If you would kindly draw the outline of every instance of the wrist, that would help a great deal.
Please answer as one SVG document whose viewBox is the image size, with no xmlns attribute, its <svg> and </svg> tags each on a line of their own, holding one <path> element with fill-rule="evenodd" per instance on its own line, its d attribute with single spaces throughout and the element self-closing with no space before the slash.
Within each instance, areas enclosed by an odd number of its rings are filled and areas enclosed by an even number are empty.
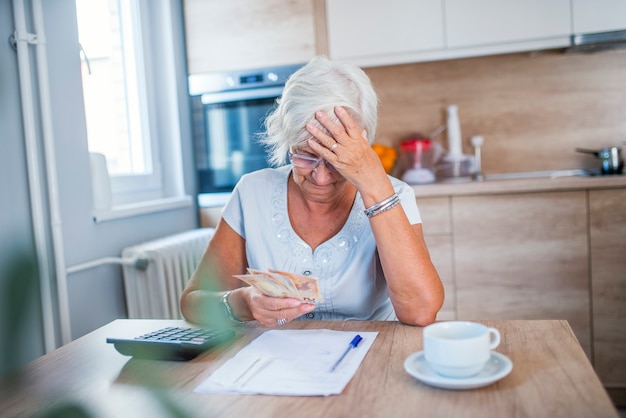
<svg viewBox="0 0 626 418">
<path fill-rule="evenodd" d="M 230 290 L 223 293 L 220 299 L 226 315 L 226 317 L 229 321 L 240 324 L 244 324 L 245 322 L 238 319 L 235 315 L 229 301 L 229 298 L 234 291 L 235 290 Z"/>
<path fill-rule="evenodd" d="M 358 190 L 361 195 L 364 206 L 367 208 L 378 203 L 394 194 L 395 191 L 390 181 L 387 178 L 385 183 L 369 183 L 366 190 Z"/>
</svg>

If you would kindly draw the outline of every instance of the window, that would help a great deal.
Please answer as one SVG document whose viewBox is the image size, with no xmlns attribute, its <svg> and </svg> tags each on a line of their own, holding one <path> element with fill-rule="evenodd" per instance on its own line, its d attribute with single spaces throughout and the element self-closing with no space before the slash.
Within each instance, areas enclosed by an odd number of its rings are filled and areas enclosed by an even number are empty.
<svg viewBox="0 0 626 418">
<path fill-rule="evenodd" d="M 183 196 L 179 114 L 176 84 L 175 49 L 172 23 L 171 0 L 75 0 L 76 4 L 81 58 L 86 127 L 90 152 L 105 155 L 110 183 L 113 208 L 134 203 Z"/>
</svg>

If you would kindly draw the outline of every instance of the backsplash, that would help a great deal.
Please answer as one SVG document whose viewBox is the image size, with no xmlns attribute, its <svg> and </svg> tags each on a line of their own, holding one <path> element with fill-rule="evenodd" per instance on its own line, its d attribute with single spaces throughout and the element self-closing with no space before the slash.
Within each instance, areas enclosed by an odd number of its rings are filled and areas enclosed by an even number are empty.
<svg viewBox="0 0 626 418">
<path fill-rule="evenodd" d="M 577 153 L 576 147 L 596 149 L 608 146 L 625 146 L 626 142 L 626 49 L 584 54 L 564 54 L 559 50 L 535 52 L 371 68 L 366 70 L 380 96 L 378 143 L 395 146 L 410 134 L 418 132 L 427 135 L 446 121 L 446 105 L 457 104 L 465 154 L 474 154 L 469 139 L 471 135 L 483 135 L 485 140 L 482 150 L 482 166 L 485 173 L 552 170 L 576 168 L 596 168 L 601 164 L 593 155 Z M 447 148 L 446 131 L 436 139 Z"/>
</svg>

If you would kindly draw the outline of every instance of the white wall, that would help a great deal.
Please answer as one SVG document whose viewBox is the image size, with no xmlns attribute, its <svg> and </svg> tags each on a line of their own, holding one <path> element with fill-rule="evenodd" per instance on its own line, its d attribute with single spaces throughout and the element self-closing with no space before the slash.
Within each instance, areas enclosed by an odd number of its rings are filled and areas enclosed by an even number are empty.
<svg viewBox="0 0 626 418">
<path fill-rule="evenodd" d="M 22 248 L 29 252 L 34 252 L 33 230 L 31 225 L 26 163 L 24 151 L 24 140 L 22 131 L 17 68 L 15 52 L 6 40 L 13 31 L 11 2 L 7 1 L 0 1 L 0 71 L 0 287 L 0 292 L 5 283 L 6 272 L 16 252 Z M 31 317 L 26 319 L 29 344 L 24 347 L 23 357 L 16 361 L 23 361 L 40 355 L 44 350 L 40 312 L 36 311 Z M 0 320 L 0 331 L 2 336 L 7 329 L 7 322 Z M 0 355 L 5 356 L 5 341 L 0 342 Z M 33 295 L 31 300 L 35 306 L 38 302 L 38 295 Z M 15 317 L 10 317 L 8 321 L 14 321 Z M 0 375 L 4 365 L 0 364 Z"/>
<path fill-rule="evenodd" d="M 92 196 L 85 124 L 82 115 L 81 77 L 74 0 L 43 0 L 47 42 L 50 88 L 64 250 L 66 267 L 102 257 L 119 256 L 123 247 L 198 227 L 197 210 L 195 206 L 96 224 L 92 221 Z M 14 30 L 12 4 L 9 0 L 0 3 L 0 202 L 0 272 L 7 263 L 5 255 L 19 241 L 34 252 L 33 230 L 30 218 L 30 207 L 17 67 L 17 55 L 6 40 Z M 73 339 L 115 319 L 126 317 L 121 269 L 117 266 L 105 266 L 67 276 Z M 188 195 L 195 195 L 190 118 L 188 106 L 181 5 L 177 4 L 178 43 L 177 70 L 182 119 L 182 142 L 185 190 Z M 27 357 L 32 358 L 43 353 L 40 321 L 36 321 L 29 336 L 33 342 Z"/>
</svg>

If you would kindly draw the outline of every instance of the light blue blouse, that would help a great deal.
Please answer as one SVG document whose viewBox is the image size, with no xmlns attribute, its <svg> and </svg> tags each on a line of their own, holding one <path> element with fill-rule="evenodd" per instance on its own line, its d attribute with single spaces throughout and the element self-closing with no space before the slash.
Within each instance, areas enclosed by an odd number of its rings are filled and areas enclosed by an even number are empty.
<svg viewBox="0 0 626 418">
<path fill-rule="evenodd" d="M 223 219 L 240 235 L 245 239 L 247 259 L 250 267 L 262 270 L 275 269 L 318 278 L 322 301 L 318 302 L 316 309 L 300 319 L 331 320 L 397 320 L 396 316 L 387 292 L 386 284 L 376 249 L 376 244 L 368 219 L 365 215 L 361 196 L 358 192 L 349 217 L 341 230 L 333 237 L 320 245 L 313 251 L 293 230 L 287 213 L 287 182 L 292 166 L 264 169 L 245 175 L 240 179 L 223 211 Z M 412 187 L 390 176 L 394 189 L 400 198 L 401 204 L 411 224 L 422 223 Z"/>
</svg>

